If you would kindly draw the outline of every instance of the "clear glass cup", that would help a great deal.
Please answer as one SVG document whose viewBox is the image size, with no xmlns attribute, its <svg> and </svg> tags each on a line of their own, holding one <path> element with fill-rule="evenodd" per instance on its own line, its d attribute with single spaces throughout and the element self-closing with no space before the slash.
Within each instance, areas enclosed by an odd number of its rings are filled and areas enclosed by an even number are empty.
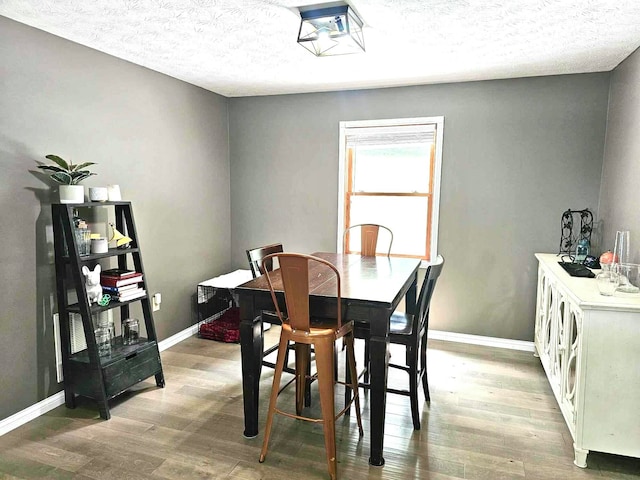
<svg viewBox="0 0 640 480">
<path fill-rule="evenodd" d="M 598 289 L 601 295 L 608 296 L 612 296 L 618 288 L 619 284 L 619 277 L 618 270 L 616 265 L 610 265 L 610 268 L 599 273 L 596 277 L 596 281 Z"/>
<path fill-rule="evenodd" d="M 98 353 L 100 357 L 111 356 L 111 337 L 108 328 L 98 327 L 95 331 L 95 336 L 98 349 Z"/>
<path fill-rule="evenodd" d="M 619 284 L 617 291 L 625 293 L 640 293 L 640 265 L 628 263 L 618 263 L 619 279 Z"/>
</svg>

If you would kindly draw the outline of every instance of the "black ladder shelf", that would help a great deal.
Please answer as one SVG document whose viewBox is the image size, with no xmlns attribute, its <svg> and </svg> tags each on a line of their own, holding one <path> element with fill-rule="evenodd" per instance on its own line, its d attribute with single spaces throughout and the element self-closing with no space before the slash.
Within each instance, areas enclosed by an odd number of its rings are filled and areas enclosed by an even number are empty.
<svg viewBox="0 0 640 480">
<path fill-rule="evenodd" d="M 126 302 L 112 302 L 106 306 L 90 305 L 85 288 L 85 279 L 81 268 L 86 265 L 91 268 L 101 260 L 117 257 L 118 268 L 127 269 L 129 255 L 132 260 L 135 271 L 142 273 L 142 288 L 147 289 L 140 249 L 130 202 L 93 202 L 78 204 L 52 204 L 56 281 L 64 379 L 65 404 L 69 408 L 76 408 L 75 396 L 80 395 L 94 399 L 97 403 L 101 418 L 110 419 L 108 400 L 154 374 L 157 387 L 164 387 L 164 377 L 159 352 L 150 299 L 148 295 Z M 80 256 L 74 232 L 73 211 L 77 208 L 92 208 L 106 207 L 115 209 L 116 229 L 130 237 L 132 241 L 127 249 L 109 248 L 107 253 L 92 254 Z M 129 317 L 129 305 L 134 302 L 141 302 L 147 336 L 134 345 L 123 345 L 122 336 L 112 338 L 111 355 L 99 357 L 92 316 L 111 309 L 119 308 L 121 321 Z M 71 313 L 77 313 L 81 316 L 87 349 L 72 354 L 69 322 Z M 69 304 L 69 290 L 76 292 L 77 303 Z M 70 269 L 70 279 L 66 269 Z"/>
</svg>

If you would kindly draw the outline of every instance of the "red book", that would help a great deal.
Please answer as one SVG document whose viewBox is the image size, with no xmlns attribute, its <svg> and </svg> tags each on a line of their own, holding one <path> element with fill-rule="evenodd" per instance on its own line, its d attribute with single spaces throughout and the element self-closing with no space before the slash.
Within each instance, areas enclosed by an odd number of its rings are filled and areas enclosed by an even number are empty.
<svg viewBox="0 0 640 480">
<path fill-rule="evenodd" d="M 133 277 L 140 274 L 134 270 L 130 270 L 115 268 L 111 269 L 107 269 L 102 271 L 101 275 L 106 277 L 121 278 L 128 278 Z"/>
<path fill-rule="evenodd" d="M 142 274 L 136 274 L 138 275 L 126 278 L 114 278 L 106 276 L 101 276 L 100 280 L 100 284 L 104 286 L 115 287 L 120 287 L 126 285 L 134 284 L 142 281 Z"/>
</svg>

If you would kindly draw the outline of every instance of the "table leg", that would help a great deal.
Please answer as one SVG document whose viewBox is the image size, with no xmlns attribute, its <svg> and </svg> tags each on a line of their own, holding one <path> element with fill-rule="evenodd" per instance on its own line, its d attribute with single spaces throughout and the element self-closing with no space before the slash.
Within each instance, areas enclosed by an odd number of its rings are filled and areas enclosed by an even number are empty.
<svg viewBox="0 0 640 480">
<path fill-rule="evenodd" d="M 375 466 L 382 466 L 385 462 L 383 456 L 384 430 L 386 403 L 386 393 L 388 373 L 389 321 L 389 312 L 372 309 L 370 347 L 370 430 L 370 441 L 371 447 L 369 463 Z"/>
<path fill-rule="evenodd" d="M 240 331 L 241 347 L 243 394 L 245 427 L 243 435 L 249 439 L 258 435 L 258 414 L 259 386 L 262 363 L 263 342 L 262 329 L 262 320 L 260 314 L 254 310 L 254 298 L 250 296 L 240 296 Z"/>
</svg>

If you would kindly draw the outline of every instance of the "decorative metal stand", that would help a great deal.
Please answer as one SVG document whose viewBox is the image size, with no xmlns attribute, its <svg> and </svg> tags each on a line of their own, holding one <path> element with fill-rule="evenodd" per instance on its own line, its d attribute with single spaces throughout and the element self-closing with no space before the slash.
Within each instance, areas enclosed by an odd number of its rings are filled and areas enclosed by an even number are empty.
<svg viewBox="0 0 640 480">
<path fill-rule="evenodd" d="M 560 247 L 558 255 L 562 255 L 566 254 L 573 255 L 578 242 L 582 239 L 586 239 L 591 245 L 591 236 L 593 229 L 593 216 L 589 209 L 579 210 L 573 210 L 569 209 L 562 214 L 561 223 L 561 234 Z M 580 230 L 574 235 L 574 222 L 578 216 L 580 220 Z"/>
</svg>

